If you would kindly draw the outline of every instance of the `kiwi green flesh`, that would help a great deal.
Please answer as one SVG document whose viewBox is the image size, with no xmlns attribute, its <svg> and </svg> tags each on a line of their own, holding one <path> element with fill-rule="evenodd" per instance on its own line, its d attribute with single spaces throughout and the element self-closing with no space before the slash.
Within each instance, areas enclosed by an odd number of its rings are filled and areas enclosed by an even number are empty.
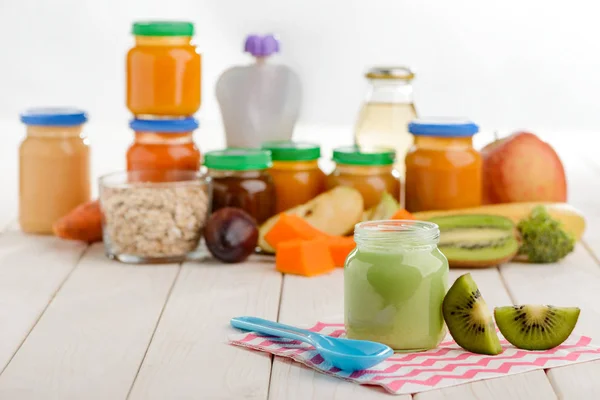
<svg viewBox="0 0 600 400">
<path fill-rule="evenodd" d="M 529 350 L 547 350 L 558 346 L 566 340 L 572 332 L 577 322 L 581 310 L 576 307 L 557 307 L 546 305 L 517 305 L 513 306 L 498 307 L 494 311 L 495 318 L 499 329 L 505 339 L 517 348 Z"/>
<path fill-rule="evenodd" d="M 455 215 L 435 217 L 429 219 L 429 221 L 437 224 L 442 232 L 447 229 L 466 228 L 472 229 L 481 228 L 495 228 L 501 230 L 510 231 L 514 229 L 515 227 L 514 223 L 509 219 L 505 217 L 493 215 L 487 215 L 467 214 L 465 215 Z"/>
<path fill-rule="evenodd" d="M 439 244 L 442 245 L 458 243 L 471 243 L 475 242 L 482 243 L 502 241 L 515 236 L 511 231 L 502 230 L 494 228 L 457 228 L 455 229 L 441 231 Z"/>
<path fill-rule="evenodd" d="M 467 273 L 459 277 L 450 288 L 443 301 L 442 310 L 445 321 L 449 331 L 456 343 L 466 350 L 474 353 L 494 355 L 500 354 L 502 350 L 491 313 L 471 275 Z"/>
<path fill-rule="evenodd" d="M 517 240 L 513 237 L 486 242 L 457 242 L 446 244 L 440 244 L 439 248 L 451 264 L 452 261 L 485 261 L 502 260 L 509 258 L 517 253 L 519 246 Z"/>
</svg>

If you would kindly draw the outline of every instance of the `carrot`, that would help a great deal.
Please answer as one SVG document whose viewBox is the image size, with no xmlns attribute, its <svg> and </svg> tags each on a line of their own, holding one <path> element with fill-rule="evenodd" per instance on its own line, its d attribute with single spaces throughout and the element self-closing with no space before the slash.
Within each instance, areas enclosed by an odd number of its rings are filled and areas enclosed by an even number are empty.
<svg viewBox="0 0 600 400">
<path fill-rule="evenodd" d="M 71 240 L 77 240 L 91 243 L 99 241 L 102 241 L 102 214 L 98 200 L 85 203 L 80 205 L 74 209 L 68 214 L 56 221 L 53 227 L 54 234 L 59 238 Z"/>
<path fill-rule="evenodd" d="M 335 266 L 328 246 L 327 239 L 322 238 L 311 240 L 295 240 L 279 243 L 276 254 L 276 269 L 282 273 L 309 276 L 314 276 L 327 273 L 335 269 Z"/>
<path fill-rule="evenodd" d="M 394 213 L 390 219 L 405 220 L 414 220 L 416 219 L 411 213 L 406 210 L 402 208 L 400 209 Z"/>
<path fill-rule="evenodd" d="M 356 244 L 353 236 L 347 237 L 335 236 L 327 239 L 328 245 L 329 250 L 333 260 L 336 267 L 343 267 L 346 259 L 351 251 L 356 247 Z"/>
<path fill-rule="evenodd" d="M 281 214 L 278 220 L 269 231 L 265 234 L 264 238 L 267 243 L 274 248 L 277 249 L 278 245 L 281 243 L 293 240 L 309 240 L 321 237 L 328 237 L 329 235 L 312 226 L 312 225 L 302 218 L 298 216 L 289 214 Z"/>
</svg>

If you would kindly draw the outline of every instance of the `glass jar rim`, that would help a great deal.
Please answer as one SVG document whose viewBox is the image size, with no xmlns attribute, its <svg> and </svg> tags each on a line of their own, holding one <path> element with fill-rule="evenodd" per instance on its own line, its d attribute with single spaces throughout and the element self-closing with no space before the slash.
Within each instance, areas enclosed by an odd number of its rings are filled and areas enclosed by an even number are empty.
<svg viewBox="0 0 600 400">
<path fill-rule="evenodd" d="M 103 188 L 120 188 L 137 187 L 141 186 L 154 188 L 190 185 L 209 185 L 213 179 L 203 171 L 176 169 L 168 170 L 148 169 L 146 170 L 124 171 L 119 171 L 106 174 L 99 178 L 99 185 Z M 156 180 L 151 176 L 159 174 L 162 179 Z"/>
<path fill-rule="evenodd" d="M 354 237 L 357 245 L 364 244 L 373 244 L 378 246 L 395 245 L 413 247 L 427 245 L 436 245 L 439 240 L 440 231 L 438 225 L 432 222 L 409 220 L 378 220 L 374 221 L 368 221 L 359 223 L 355 225 Z"/>
</svg>

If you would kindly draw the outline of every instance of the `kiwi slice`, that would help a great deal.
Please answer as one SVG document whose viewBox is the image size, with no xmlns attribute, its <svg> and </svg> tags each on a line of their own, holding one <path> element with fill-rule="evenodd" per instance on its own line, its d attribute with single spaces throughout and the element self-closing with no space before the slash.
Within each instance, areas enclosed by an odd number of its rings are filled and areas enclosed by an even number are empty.
<svg viewBox="0 0 600 400">
<path fill-rule="evenodd" d="M 494 355 L 500 354 L 502 350 L 493 320 L 492 314 L 471 275 L 467 273 L 459 277 L 451 287 L 444 298 L 442 308 L 444 319 L 450 332 L 456 343 L 465 349 L 474 353 Z"/>
<path fill-rule="evenodd" d="M 509 219 L 501 216 L 489 215 L 458 215 L 435 217 L 428 221 L 438 224 L 440 231 L 440 238 L 438 247 L 447 258 L 451 267 L 484 267 L 497 265 L 511 260 L 517 253 L 519 246 L 516 236 L 515 224 Z"/>
<path fill-rule="evenodd" d="M 494 313 L 498 327 L 504 337 L 517 348 L 529 350 L 547 350 L 556 347 L 565 341 L 574 329 L 580 313 L 580 309 L 576 307 L 556 307 L 549 305 L 516 305 L 495 308 Z"/>
</svg>

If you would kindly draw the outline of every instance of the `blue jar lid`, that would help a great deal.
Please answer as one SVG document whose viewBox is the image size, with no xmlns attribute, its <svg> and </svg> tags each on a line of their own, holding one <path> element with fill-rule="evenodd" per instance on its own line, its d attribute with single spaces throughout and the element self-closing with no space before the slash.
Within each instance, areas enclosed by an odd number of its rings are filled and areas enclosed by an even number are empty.
<svg viewBox="0 0 600 400">
<path fill-rule="evenodd" d="M 409 122 L 408 129 L 411 134 L 418 136 L 454 137 L 471 137 L 479 131 L 479 127 L 474 123 L 466 119 L 452 118 L 426 118 L 424 119 L 419 119 Z"/>
<path fill-rule="evenodd" d="M 133 119 L 129 125 L 132 130 L 139 132 L 150 132 L 173 133 L 180 133 L 193 131 L 199 127 L 198 121 L 192 117 L 187 118 L 173 119 Z"/>
<path fill-rule="evenodd" d="M 27 110 L 20 115 L 20 121 L 27 125 L 44 126 L 77 126 L 87 122 L 87 116 L 85 112 L 81 110 L 72 108 L 35 108 Z"/>
</svg>

